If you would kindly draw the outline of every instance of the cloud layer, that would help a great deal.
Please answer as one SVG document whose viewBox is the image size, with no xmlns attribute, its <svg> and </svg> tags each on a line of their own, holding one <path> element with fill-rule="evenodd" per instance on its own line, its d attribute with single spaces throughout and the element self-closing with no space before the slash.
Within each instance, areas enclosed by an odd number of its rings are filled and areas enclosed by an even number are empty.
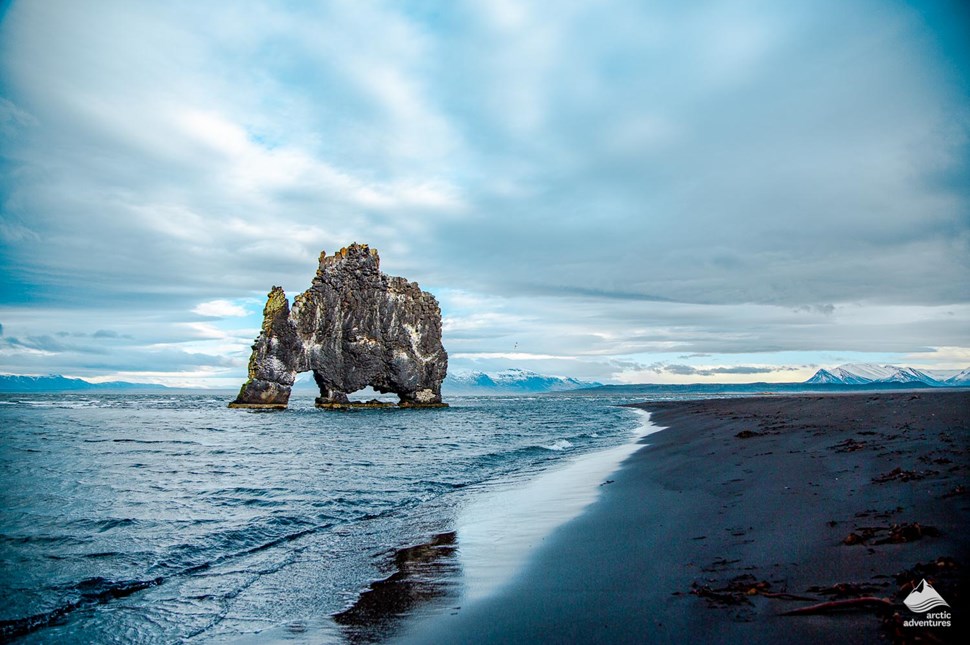
<svg viewBox="0 0 970 645">
<path fill-rule="evenodd" d="M 930 366 L 957 367 L 970 343 L 970 153 L 970 96 L 967 11 L 957 3 L 855 2 L 557 3 L 461 2 L 435 6 L 420 2 L 317 3 L 313 7 L 266 2 L 162 3 L 99 0 L 97 10 L 71 2 L 12 2 L 0 21 L 0 323 L 0 360 L 6 371 L 81 374 L 156 373 L 186 382 L 227 383 L 242 376 L 265 291 L 281 283 L 291 295 L 307 287 L 318 253 L 358 240 L 379 248 L 385 270 L 417 280 L 438 295 L 447 315 L 445 340 L 457 367 L 527 366 L 599 380 L 793 378 L 816 364 L 862 353 L 876 360 L 917 359 Z"/>
</svg>

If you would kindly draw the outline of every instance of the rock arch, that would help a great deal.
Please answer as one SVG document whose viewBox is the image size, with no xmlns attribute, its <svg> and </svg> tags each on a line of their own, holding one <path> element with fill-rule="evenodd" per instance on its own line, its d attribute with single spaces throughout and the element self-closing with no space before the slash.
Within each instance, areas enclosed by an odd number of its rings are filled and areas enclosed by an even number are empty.
<svg viewBox="0 0 970 645">
<path fill-rule="evenodd" d="M 382 393 L 397 393 L 401 407 L 442 407 L 441 384 L 447 372 L 447 354 L 441 343 L 441 312 L 435 297 L 413 282 L 381 273 L 377 250 L 355 243 L 331 256 L 321 253 L 318 270 L 310 288 L 294 298 L 292 309 L 282 288 L 274 286 L 267 299 L 261 333 L 255 341 L 249 363 L 249 378 L 229 407 L 285 409 L 297 374 L 311 370 L 320 391 L 317 407 L 336 408 L 349 406 L 348 394 L 369 386 Z"/>
</svg>

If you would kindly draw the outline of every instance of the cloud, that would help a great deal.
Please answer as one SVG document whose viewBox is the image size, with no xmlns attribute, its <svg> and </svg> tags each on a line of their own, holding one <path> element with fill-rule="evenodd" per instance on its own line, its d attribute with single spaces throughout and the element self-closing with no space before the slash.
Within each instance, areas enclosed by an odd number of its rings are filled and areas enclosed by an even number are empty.
<svg viewBox="0 0 970 645">
<path fill-rule="evenodd" d="M 39 354 L 49 355 L 67 352 L 74 352 L 88 354 L 98 354 L 103 352 L 99 348 L 91 346 L 64 342 L 49 335 L 15 337 L 7 336 L 0 340 L 0 352 L 11 353 L 26 352 L 34 355 Z"/>
<path fill-rule="evenodd" d="M 803 305 L 795 308 L 795 311 L 800 312 L 815 312 L 828 315 L 835 312 L 835 306 L 832 304 L 824 304 L 820 305 Z"/>
<path fill-rule="evenodd" d="M 452 357 L 456 359 L 482 360 L 501 359 L 512 361 L 556 360 L 566 360 L 575 359 L 575 357 L 567 356 L 560 356 L 545 354 L 536 354 L 521 352 L 480 352 L 476 353 L 456 353 Z"/>
<path fill-rule="evenodd" d="M 332 251 L 356 239 L 380 249 L 384 270 L 417 281 L 440 296 L 445 313 L 445 338 L 455 362 L 552 362 L 579 375 L 623 374 L 617 362 L 693 364 L 675 355 L 858 351 L 932 357 L 927 347 L 970 347 L 970 181 L 970 77 L 962 11 L 947 5 L 928 10 L 905 2 L 726 3 L 565 2 L 551 13 L 538 2 L 450 3 L 430 13 L 421 3 L 227 4 L 102 2 L 94 13 L 74 1 L 11 4 L 0 25 L 0 308 L 9 334 L 24 343 L 62 331 L 117 330 L 119 337 L 86 338 L 72 357 L 102 351 L 128 352 L 131 371 L 152 371 L 137 347 L 208 344 L 206 352 L 245 353 L 247 341 L 233 335 L 257 310 L 271 284 L 282 284 L 291 295 L 308 287 L 320 249 Z M 79 367 L 42 342 L 49 371 Z M 214 326 L 191 328 L 202 315 Z"/>
<path fill-rule="evenodd" d="M 92 337 L 96 339 L 132 339 L 133 337 L 129 334 L 122 334 L 116 331 L 112 330 L 99 329 L 92 334 Z"/>
<path fill-rule="evenodd" d="M 8 372 L 24 374 L 58 373 L 78 377 L 91 378 L 137 372 L 152 373 L 152 382 L 184 385 L 197 377 L 195 385 L 232 386 L 245 374 L 250 345 L 258 333 L 257 325 L 244 318 L 211 319 L 206 323 L 198 322 L 197 315 L 181 309 L 182 319 L 161 319 L 156 313 L 122 316 L 110 315 L 112 328 L 107 328 L 106 313 L 101 311 L 32 308 L 3 310 L 6 334 L 0 338 L 0 362 Z M 76 324 L 78 331 L 66 331 L 63 326 Z M 94 328 L 95 332 L 79 331 Z"/>
<path fill-rule="evenodd" d="M 699 368 L 688 365 L 678 364 L 672 364 L 668 365 L 660 365 L 650 368 L 654 371 L 661 373 L 665 372 L 677 375 L 690 375 L 709 376 L 733 374 L 749 375 L 756 374 L 769 374 L 781 371 L 795 371 L 799 368 L 771 366 L 756 366 L 740 365 L 719 367 L 703 368 Z"/>
<path fill-rule="evenodd" d="M 192 309 L 193 313 L 208 317 L 224 318 L 229 317 L 243 317 L 248 316 L 251 312 L 241 306 L 226 300 L 214 300 L 201 303 Z"/>
</svg>

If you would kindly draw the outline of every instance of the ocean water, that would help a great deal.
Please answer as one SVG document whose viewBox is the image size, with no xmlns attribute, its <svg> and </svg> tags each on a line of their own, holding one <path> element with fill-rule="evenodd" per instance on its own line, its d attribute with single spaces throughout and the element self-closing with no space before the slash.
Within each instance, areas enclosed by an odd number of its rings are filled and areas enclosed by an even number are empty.
<svg viewBox="0 0 970 645">
<path fill-rule="evenodd" d="M 453 398 L 449 409 L 328 412 L 313 409 L 311 398 L 295 398 L 286 412 L 227 410 L 225 397 L 201 395 L 0 395 L 0 639 L 28 643 L 154 642 L 375 642 L 392 635 L 403 616 L 446 610 L 459 600 L 489 552 L 466 544 L 468 579 L 464 579 L 460 522 L 487 526 L 511 490 L 522 489 L 571 464 L 630 444 L 643 419 L 619 397 L 568 396 Z"/>
</svg>

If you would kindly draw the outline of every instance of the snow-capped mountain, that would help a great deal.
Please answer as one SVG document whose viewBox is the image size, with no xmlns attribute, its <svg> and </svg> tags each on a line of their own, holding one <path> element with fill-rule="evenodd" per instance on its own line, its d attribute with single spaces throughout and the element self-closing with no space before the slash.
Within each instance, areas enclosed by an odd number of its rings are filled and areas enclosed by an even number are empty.
<svg viewBox="0 0 970 645">
<path fill-rule="evenodd" d="M 970 366 L 957 374 L 948 378 L 943 382 L 947 385 L 956 386 L 970 386 Z"/>
<path fill-rule="evenodd" d="M 477 371 L 458 371 L 448 374 L 441 389 L 446 393 L 457 394 L 465 393 L 474 394 L 501 394 L 553 392 L 600 386 L 600 383 L 583 381 L 574 378 L 544 375 L 526 370 L 511 368 L 499 372 L 489 373 Z"/>
<path fill-rule="evenodd" d="M 840 367 L 832 370 L 820 369 L 810 378 L 805 382 L 809 384 L 841 384 L 850 385 L 863 384 L 871 381 L 854 374 Z"/>
<path fill-rule="evenodd" d="M 921 382 L 934 385 L 940 382 L 937 378 L 915 368 L 907 367 L 902 367 L 897 369 L 890 375 L 880 380 L 880 382 L 899 382 L 903 383 L 912 382 Z"/>
<path fill-rule="evenodd" d="M 6 374 L 0 374 L 0 392 L 14 392 L 18 393 L 39 392 L 58 392 L 92 390 L 147 390 L 168 389 L 164 386 L 156 384 L 121 382 L 108 382 L 96 383 L 76 378 L 70 378 L 55 374 L 43 376 L 30 376 Z"/>
<path fill-rule="evenodd" d="M 945 379 L 938 375 L 910 367 L 864 363 L 860 364 L 845 364 L 830 370 L 820 369 L 805 383 L 810 384 L 825 384 L 858 385 L 888 383 L 918 383 L 934 386 L 942 386 L 965 385 L 970 384 L 970 368 L 961 372 L 955 376 Z"/>
</svg>

